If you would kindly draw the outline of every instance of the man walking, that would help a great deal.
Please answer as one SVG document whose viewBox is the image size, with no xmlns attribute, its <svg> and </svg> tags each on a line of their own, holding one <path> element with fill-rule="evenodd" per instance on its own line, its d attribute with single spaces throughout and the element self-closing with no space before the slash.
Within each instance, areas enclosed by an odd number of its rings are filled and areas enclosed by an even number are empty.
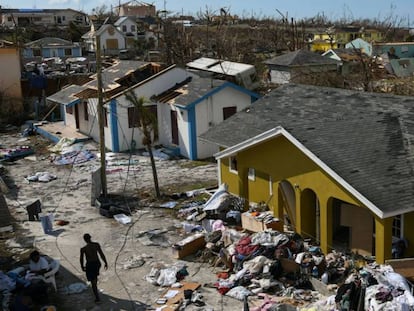
<svg viewBox="0 0 414 311">
<path fill-rule="evenodd" d="M 93 242 L 91 240 L 91 235 L 86 232 L 83 237 L 87 245 L 81 248 L 80 253 L 80 263 L 83 271 L 87 272 L 86 273 L 87 280 L 91 282 L 92 287 L 95 298 L 95 302 L 98 303 L 100 302 L 99 293 L 97 287 L 97 283 L 99 272 L 101 265 L 99 258 L 100 257 L 105 264 L 104 268 L 107 270 L 108 266 L 105 255 L 104 254 L 99 243 Z M 84 259 L 86 256 L 86 265 L 84 265 Z"/>
</svg>

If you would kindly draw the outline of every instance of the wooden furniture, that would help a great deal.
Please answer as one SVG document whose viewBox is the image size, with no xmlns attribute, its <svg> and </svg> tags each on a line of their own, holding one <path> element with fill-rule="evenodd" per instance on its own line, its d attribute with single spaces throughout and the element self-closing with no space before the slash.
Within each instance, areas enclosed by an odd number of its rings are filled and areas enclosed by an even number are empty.
<svg viewBox="0 0 414 311">
<path fill-rule="evenodd" d="M 248 212 L 244 212 L 241 217 L 242 223 L 242 227 L 247 230 L 254 232 L 258 232 L 263 231 L 267 229 L 274 229 L 272 230 L 283 232 L 283 227 L 281 222 L 277 220 L 272 221 L 267 223 L 257 219 Z"/>
</svg>

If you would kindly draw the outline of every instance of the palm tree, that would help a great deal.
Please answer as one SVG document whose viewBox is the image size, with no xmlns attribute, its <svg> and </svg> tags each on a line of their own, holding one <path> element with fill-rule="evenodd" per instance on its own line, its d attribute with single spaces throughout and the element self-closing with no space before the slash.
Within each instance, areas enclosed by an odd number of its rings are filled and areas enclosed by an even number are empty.
<svg viewBox="0 0 414 311">
<path fill-rule="evenodd" d="M 133 120 L 135 125 L 137 123 L 139 130 L 143 133 L 142 143 L 147 149 L 149 154 L 151 163 L 153 176 L 156 195 L 157 199 L 161 197 L 159 188 L 157 172 L 154 158 L 152 150 L 152 143 L 158 139 L 158 128 L 157 119 L 156 115 L 149 110 L 144 104 L 150 102 L 143 97 L 139 97 L 132 91 L 130 91 L 125 94 L 127 100 L 132 103 L 135 109 L 134 118 L 137 118 L 137 120 Z"/>
</svg>

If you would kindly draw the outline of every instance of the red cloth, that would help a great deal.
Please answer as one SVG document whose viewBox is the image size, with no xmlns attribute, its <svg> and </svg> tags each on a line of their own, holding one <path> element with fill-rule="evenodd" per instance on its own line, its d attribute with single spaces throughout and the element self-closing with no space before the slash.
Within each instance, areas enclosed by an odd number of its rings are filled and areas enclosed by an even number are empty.
<svg viewBox="0 0 414 311">
<path fill-rule="evenodd" d="M 236 250 L 238 254 L 245 256 L 247 256 L 251 254 L 259 248 L 259 246 L 257 245 L 252 245 L 250 236 L 247 236 L 240 239 L 236 247 Z"/>
</svg>

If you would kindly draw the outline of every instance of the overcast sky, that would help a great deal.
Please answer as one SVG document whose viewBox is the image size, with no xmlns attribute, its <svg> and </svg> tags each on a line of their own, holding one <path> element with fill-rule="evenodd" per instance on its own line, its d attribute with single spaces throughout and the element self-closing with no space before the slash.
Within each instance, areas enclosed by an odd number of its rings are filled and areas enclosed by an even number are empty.
<svg viewBox="0 0 414 311">
<path fill-rule="evenodd" d="M 414 23 L 410 20 L 414 18 L 414 0 L 347 0 L 345 1 L 337 0 L 247 0 L 159 0 L 146 2 L 155 4 L 157 10 L 163 10 L 165 5 L 167 10 L 177 14 L 194 15 L 201 10 L 205 11 L 207 7 L 211 11 L 218 12 L 220 8 L 224 7 L 230 10 L 230 13 L 245 17 L 253 15 L 259 18 L 263 17 L 280 16 L 277 10 L 293 18 L 311 17 L 323 12 L 326 16 L 333 20 L 344 17 L 357 19 L 358 18 L 378 18 L 382 20 L 391 15 L 405 19 L 410 22 L 411 27 Z M 5 8 L 35 8 L 39 9 L 50 8 L 70 8 L 84 11 L 89 14 L 94 7 L 100 6 L 104 4 L 109 6 L 127 2 L 126 0 L 16 0 L 0 0 L 0 5 Z"/>
</svg>

